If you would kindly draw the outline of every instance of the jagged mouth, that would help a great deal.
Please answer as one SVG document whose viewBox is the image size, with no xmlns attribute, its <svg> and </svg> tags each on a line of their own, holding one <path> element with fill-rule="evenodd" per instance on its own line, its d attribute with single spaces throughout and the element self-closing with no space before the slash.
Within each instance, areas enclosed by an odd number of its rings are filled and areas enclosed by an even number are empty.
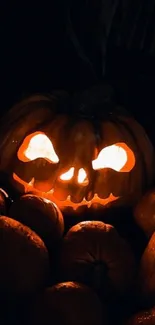
<svg viewBox="0 0 155 325">
<path fill-rule="evenodd" d="M 89 201 L 87 201 L 84 197 L 81 202 L 76 203 L 71 200 L 71 196 L 69 195 L 67 196 L 65 200 L 58 200 L 54 195 L 54 188 L 53 188 L 48 191 L 47 192 L 36 189 L 34 186 L 35 179 L 34 178 L 28 183 L 24 181 L 15 173 L 13 173 L 13 178 L 18 184 L 22 185 L 24 189 L 24 193 L 27 193 L 32 192 L 37 195 L 40 196 L 41 196 L 52 201 L 62 210 L 66 208 L 70 207 L 74 210 L 76 210 L 80 207 L 82 206 L 86 206 L 89 208 L 94 204 L 96 204 L 104 206 L 110 203 L 119 199 L 119 197 L 115 197 L 112 193 L 106 198 L 105 199 L 101 198 L 96 194 L 94 194 L 93 198 Z"/>
</svg>

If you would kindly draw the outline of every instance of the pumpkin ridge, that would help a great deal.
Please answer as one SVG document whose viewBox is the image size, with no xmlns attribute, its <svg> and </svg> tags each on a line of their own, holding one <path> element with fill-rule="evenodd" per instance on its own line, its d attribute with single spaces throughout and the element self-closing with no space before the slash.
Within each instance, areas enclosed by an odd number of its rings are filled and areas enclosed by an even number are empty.
<svg viewBox="0 0 155 325">
<path fill-rule="evenodd" d="M 134 133 L 132 128 L 130 126 L 126 121 L 122 121 L 121 119 L 121 123 L 124 124 L 125 127 L 129 132 L 133 139 L 134 143 L 135 143 L 137 148 L 137 152 L 139 152 L 140 156 L 140 160 L 143 172 L 141 173 L 142 177 L 141 177 L 143 184 L 143 190 L 148 183 L 147 180 L 147 178 L 145 165 L 145 161 L 143 155 L 143 154 L 140 147 L 139 147 L 137 142 L 137 138 Z"/>
<path fill-rule="evenodd" d="M 140 130 L 137 132 L 135 132 L 136 142 L 137 140 L 137 145 L 140 149 L 141 153 L 143 156 L 144 165 L 146 165 L 146 169 L 145 169 L 148 180 L 147 184 L 150 185 L 150 179 L 151 181 L 153 176 L 153 181 L 155 176 L 154 169 L 155 157 L 155 153 L 154 148 L 144 128 L 134 119 L 130 120 L 130 128 L 135 131 L 136 127 Z M 142 137 L 144 141 L 145 139 L 145 147 L 143 146 L 141 146 L 138 144 L 142 142 Z M 148 160 L 148 155 L 152 158 L 151 160 Z M 147 151 L 148 149 L 148 153 L 147 157 L 145 154 Z M 125 117 L 122 117 L 120 118 L 124 120 Z M 141 133 L 141 137 L 137 136 Z M 150 163 L 148 166 L 148 162 L 151 162 L 151 166 Z M 149 146 L 149 151 L 148 148 Z M 143 153 L 144 151 L 144 155 Z"/>
<path fill-rule="evenodd" d="M 31 117 L 32 107 L 33 107 L 33 114 L 38 111 L 39 107 L 41 112 L 42 110 L 43 112 L 43 107 L 45 107 L 45 103 L 43 99 L 42 103 L 37 101 L 33 103 L 34 102 L 29 102 L 29 98 L 27 98 L 27 102 L 25 99 L 25 105 L 23 106 L 22 102 L 17 104 L 17 107 L 15 104 L 0 120 L 2 127 L 0 131 L 1 144 L 0 146 L 2 147 L 6 145 L 9 137 L 12 137 L 14 132 L 14 128 L 13 127 L 15 123 L 17 129 L 17 125 L 20 124 L 21 120 L 21 118 L 24 118 L 25 114 L 28 111 Z M 49 113 L 51 111 L 52 113 L 52 106 L 51 109 L 50 108 L 50 106 L 54 103 L 49 100 L 46 102 Z M 39 124 L 45 123 L 47 119 L 48 122 L 49 120 L 49 116 L 43 121 L 45 122 L 40 122 Z M 6 132 L 5 139 L 3 136 L 3 140 L 2 142 L 2 137 L 4 133 L 5 132 Z M 30 107 L 35 103 L 37 105 L 35 106 Z M 28 135 L 29 131 L 28 130 L 25 134 L 27 133 Z M 21 139 L 21 143 L 22 141 L 24 139 Z M 36 129 L 36 126 L 33 128 Z M 42 126 L 40 125 L 39 125 L 40 127 Z M 7 124 L 6 122 L 7 120 Z M 9 129 L 9 133 L 8 131 Z"/>
<path fill-rule="evenodd" d="M 122 136 L 123 139 L 125 136 L 125 144 L 126 142 L 126 135 L 123 129 L 122 128 L 122 124 L 120 120 L 119 121 L 119 116 L 114 119 L 112 116 L 110 122 L 115 126 L 117 126 L 119 131 Z M 131 175 L 130 171 L 126 176 L 128 177 L 128 181 L 130 184 Z M 127 131 L 128 131 L 128 130 L 126 127 Z"/>
<path fill-rule="evenodd" d="M 29 97 L 26 99 L 16 104 L 10 109 L 5 116 L 2 117 L 1 122 L 3 122 L 3 118 L 4 119 L 6 123 L 6 115 L 8 119 L 7 122 L 9 122 L 9 116 L 11 119 L 11 123 L 17 123 L 22 117 L 27 112 L 28 108 L 31 109 L 31 107 L 28 107 L 30 103 L 33 107 L 33 111 L 38 109 L 38 106 L 33 106 L 34 104 L 38 105 L 39 103 L 41 106 L 43 102 L 43 105 L 48 104 L 52 105 L 54 102 L 51 101 L 50 97 L 43 97 L 43 99 L 39 101 L 38 102 L 37 97 L 35 102 L 31 101 L 31 98 L 34 99 L 32 98 L 36 96 L 32 96 L 29 98 Z M 15 118 L 14 121 L 12 121 L 12 116 L 16 117 Z M 22 111 L 21 109 L 22 107 Z M 26 112 L 25 111 L 26 109 Z M 3 126 L 3 123 L 2 124 Z"/>
</svg>

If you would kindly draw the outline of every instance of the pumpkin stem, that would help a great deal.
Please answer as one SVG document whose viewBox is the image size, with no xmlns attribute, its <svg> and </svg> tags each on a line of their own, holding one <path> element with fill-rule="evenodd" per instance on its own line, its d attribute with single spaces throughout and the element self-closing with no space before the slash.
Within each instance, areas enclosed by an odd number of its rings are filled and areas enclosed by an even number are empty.
<svg viewBox="0 0 155 325">
<path fill-rule="evenodd" d="M 115 100 L 114 91 L 112 87 L 110 85 L 102 84 L 101 85 L 93 86 L 92 88 L 85 90 L 82 92 L 74 94 L 71 100 L 71 104 L 74 115 L 79 115 L 80 117 L 93 119 L 103 113 L 104 115 L 108 113 L 108 115 L 114 110 L 115 104 L 114 106 Z"/>
</svg>

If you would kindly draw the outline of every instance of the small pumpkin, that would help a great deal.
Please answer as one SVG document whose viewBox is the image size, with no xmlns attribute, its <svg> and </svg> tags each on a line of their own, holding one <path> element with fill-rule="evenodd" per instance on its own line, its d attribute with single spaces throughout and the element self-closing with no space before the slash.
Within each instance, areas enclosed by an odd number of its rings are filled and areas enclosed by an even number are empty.
<svg viewBox="0 0 155 325">
<path fill-rule="evenodd" d="M 55 202 L 61 209 L 70 208 L 76 210 L 81 207 L 89 207 L 119 205 L 131 205 L 137 201 L 144 191 L 152 182 L 154 171 L 154 153 L 152 145 L 143 128 L 124 109 L 117 106 L 108 96 L 104 86 L 98 86 L 74 97 L 64 105 L 59 105 L 59 100 L 53 96 L 35 95 L 22 101 L 13 107 L 1 120 L 0 143 L 1 154 L 0 167 L 1 174 L 5 173 L 14 186 L 23 194 L 29 192 L 42 196 Z"/>
<path fill-rule="evenodd" d="M 60 276 L 63 281 L 68 281 L 68 280 L 81 282 L 94 288 L 105 301 L 113 301 L 119 297 L 123 297 L 128 292 L 130 292 L 133 282 L 135 274 L 135 259 L 129 245 L 124 239 L 120 237 L 115 228 L 111 225 L 106 224 L 100 221 L 83 221 L 74 226 L 68 231 L 63 240 L 60 258 Z"/>
<path fill-rule="evenodd" d="M 155 188 L 152 188 L 152 189 L 145 193 L 143 196 L 136 205 L 134 209 L 134 218 L 137 224 L 143 231 L 147 237 L 148 238 L 150 238 L 154 232 L 155 230 Z"/>
<path fill-rule="evenodd" d="M 8 217 L 2 216 L 0 219 L 0 288 L 0 299 L 9 297 L 9 299 L 15 299 L 31 297 L 31 296 L 44 288 L 48 284 L 50 273 L 50 267 L 48 251 L 40 237 L 34 232 L 29 228 L 25 226 L 19 222 Z"/>
<path fill-rule="evenodd" d="M 147 310 L 143 310 L 137 313 L 132 316 L 126 321 L 125 321 L 124 325 L 154 325 L 155 323 L 155 307 L 153 307 Z"/>
<path fill-rule="evenodd" d="M 138 293 L 141 301 L 144 302 L 148 303 L 153 302 L 154 304 L 155 298 L 155 271 L 154 273 L 155 267 L 155 232 L 154 232 L 147 245 L 141 259 L 140 264 L 138 278 Z"/>
<path fill-rule="evenodd" d="M 10 208 L 9 212 L 9 216 L 14 219 L 26 225 L 36 232 L 40 236 L 44 242 L 46 244 L 47 248 L 55 250 L 56 245 L 61 238 L 63 234 L 64 230 L 64 222 L 62 214 L 58 207 L 51 201 L 41 197 L 31 194 L 25 194 L 15 201 L 13 203 Z"/>
<path fill-rule="evenodd" d="M 7 192 L 1 188 L 0 189 L 0 215 L 6 215 L 10 206 L 12 202 L 11 198 L 9 198 L 9 196 Z"/>
<path fill-rule="evenodd" d="M 49 325 L 53 324 L 62 325 L 107 325 L 107 319 L 105 309 L 103 312 L 103 307 L 97 296 L 90 288 L 79 283 L 71 282 L 66 282 L 64 283 L 59 283 L 53 286 L 46 289 L 43 293 L 37 300 L 32 313 L 30 324 L 41 325 Z"/>
</svg>

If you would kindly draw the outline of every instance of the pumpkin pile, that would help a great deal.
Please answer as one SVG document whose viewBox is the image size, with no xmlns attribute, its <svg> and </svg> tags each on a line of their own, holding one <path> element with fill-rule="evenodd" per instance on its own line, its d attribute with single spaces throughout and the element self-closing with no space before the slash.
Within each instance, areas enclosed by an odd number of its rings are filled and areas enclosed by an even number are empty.
<svg viewBox="0 0 155 325">
<path fill-rule="evenodd" d="M 101 86 L 69 98 L 62 95 L 35 95 L 23 100 L 13 107 L 1 120 L 0 141 L 1 154 L 0 165 L 0 298 L 1 305 L 0 316 L 0 324 L 9 325 L 127 325 L 155 325 L 155 191 L 153 187 L 154 177 L 154 149 L 143 128 L 123 109 L 115 104 L 108 90 Z"/>
</svg>

